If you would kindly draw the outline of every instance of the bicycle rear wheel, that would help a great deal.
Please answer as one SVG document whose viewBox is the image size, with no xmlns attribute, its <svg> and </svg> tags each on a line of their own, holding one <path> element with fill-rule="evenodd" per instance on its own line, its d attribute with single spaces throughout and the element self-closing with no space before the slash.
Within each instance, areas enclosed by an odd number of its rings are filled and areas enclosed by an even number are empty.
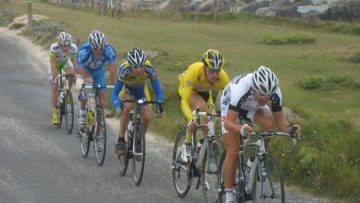
<svg viewBox="0 0 360 203">
<path fill-rule="evenodd" d="M 95 120 L 94 135 L 94 144 L 95 154 L 98 165 L 102 165 L 105 159 L 106 149 L 106 143 L 107 139 L 106 130 L 106 124 L 105 122 L 104 111 L 100 108 L 97 109 L 97 115 L 95 116 L 96 122 Z"/>
<path fill-rule="evenodd" d="M 285 203 L 285 197 L 284 184 L 282 172 L 276 159 L 272 155 L 268 154 L 264 154 L 264 159 L 263 157 L 262 163 L 259 164 L 255 173 L 255 178 L 253 188 L 253 198 L 254 202 L 273 203 Z"/>
<path fill-rule="evenodd" d="M 145 136 L 142 125 L 135 125 L 134 128 L 134 132 L 133 141 L 135 144 L 133 150 L 133 179 L 136 186 L 140 185 L 143 175 L 145 159 Z"/>
<path fill-rule="evenodd" d="M 65 100 L 64 110 L 65 116 L 65 123 L 66 129 L 68 134 L 71 134 L 73 129 L 74 119 L 74 107 L 72 94 L 70 90 L 68 90 L 66 91 Z"/>
<path fill-rule="evenodd" d="M 182 131 L 178 132 L 176 140 L 174 145 L 172 161 L 172 170 L 173 182 L 175 190 L 179 197 L 185 197 L 189 191 L 193 180 L 191 163 L 184 163 L 181 161 L 182 149 L 182 145 L 184 144 L 186 131 L 184 130 L 180 130 Z"/>
<path fill-rule="evenodd" d="M 211 203 L 216 202 L 216 201 L 218 194 L 218 186 L 217 181 L 219 169 L 219 163 L 221 156 L 222 148 L 220 143 L 215 139 L 208 144 L 209 149 L 206 154 L 202 164 L 201 177 L 201 181 L 203 194 L 206 202 Z M 209 152 L 209 156 L 207 156 L 208 151 Z"/>
</svg>

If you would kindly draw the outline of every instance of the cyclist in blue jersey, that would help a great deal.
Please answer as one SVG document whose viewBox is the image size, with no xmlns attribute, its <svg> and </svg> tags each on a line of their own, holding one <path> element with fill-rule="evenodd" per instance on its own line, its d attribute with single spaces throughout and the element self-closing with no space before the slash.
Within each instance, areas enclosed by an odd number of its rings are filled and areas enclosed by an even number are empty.
<svg viewBox="0 0 360 203">
<path fill-rule="evenodd" d="M 113 84 L 115 79 L 116 69 L 116 52 L 114 48 L 109 44 L 107 42 L 105 35 L 99 31 L 95 30 L 90 33 L 88 38 L 88 42 L 84 43 L 79 49 L 77 57 L 77 73 L 81 75 L 86 78 L 92 78 L 93 82 L 93 86 L 100 84 L 103 88 L 107 84 L 105 73 L 105 63 L 109 64 L 110 79 L 110 83 Z M 87 99 L 86 95 L 79 94 L 78 98 L 80 102 L 80 111 L 79 124 L 80 130 L 84 129 L 86 122 L 86 105 Z M 100 95 L 100 102 L 102 109 L 105 104 L 106 93 L 106 89 L 104 88 Z"/>
<path fill-rule="evenodd" d="M 57 94 L 58 86 L 56 83 L 56 74 L 64 72 L 71 75 L 75 75 L 74 68 L 76 65 L 76 55 L 78 50 L 76 45 L 72 42 L 72 38 L 70 34 L 66 32 L 61 32 L 58 36 L 58 41 L 52 44 L 51 44 L 49 52 L 50 59 L 49 72 L 49 80 L 51 84 L 51 98 L 52 118 L 52 122 L 55 126 L 59 124 L 59 120 L 56 105 L 57 107 Z M 69 86 L 71 89 L 72 81 L 73 80 L 69 80 Z M 75 77 L 72 78 L 75 79 Z"/>
<path fill-rule="evenodd" d="M 149 60 L 147 60 L 145 52 L 138 48 L 131 48 L 127 55 L 127 61 L 121 64 L 118 69 L 115 85 L 112 94 L 112 100 L 117 112 L 120 117 L 120 128 L 118 142 L 115 148 L 115 153 L 124 154 L 125 150 L 125 141 L 124 137 L 129 121 L 129 115 L 133 104 L 129 103 L 122 104 L 119 98 L 140 100 L 138 99 L 143 99 L 150 100 L 150 95 L 146 83 L 149 79 L 156 96 L 157 101 L 163 102 L 164 97 L 156 71 Z M 151 117 L 151 105 L 144 105 L 142 108 L 142 116 L 144 130 L 146 133 Z M 164 112 L 163 104 L 157 104 L 157 117 L 162 117 Z"/>
</svg>

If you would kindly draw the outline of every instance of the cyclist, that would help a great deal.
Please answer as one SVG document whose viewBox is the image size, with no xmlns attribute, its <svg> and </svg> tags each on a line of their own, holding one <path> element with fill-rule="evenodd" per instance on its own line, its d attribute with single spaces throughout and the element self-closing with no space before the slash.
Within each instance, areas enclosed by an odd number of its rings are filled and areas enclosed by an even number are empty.
<svg viewBox="0 0 360 203">
<path fill-rule="evenodd" d="M 153 89 L 159 102 L 163 103 L 163 94 L 155 67 L 151 63 L 147 58 L 145 52 L 138 48 L 131 48 L 127 55 L 127 61 L 126 61 L 120 65 L 117 74 L 117 79 L 115 83 L 115 86 L 112 92 L 112 97 L 113 103 L 118 115 L 120 116 L 120 126 L 118 142 L 115 147 L 115 153 L 124 154 L 125 150 L 125 141 L 124 137 L 129 121 L 129 115 L 132 108 L 132 103 L 121 103 L 119 96 L 123 99 L 131 99 L 132 96 L 136 100 L 142 99 L 149 100 L 150 98 L 149 92 L 146 83 L 149 79 Z M 151 105 L 144 105 L 142 108 L 142 116 L 144 132 L 147 130 L 151 116 Z M 157 104 L 157 117 L 162 117 L 164 112 L 163 104 Z"/>
<path fill-rule="evenodd" d="M 240 140 L 239 133 L 245 135 L 253 130 L 251 125 L 247 124 L 241 124 L 239 120 L 244 119 L 248 121 L 257 123 L 262 130 L 273 129 L 273 121 L 279 130 L 298 136 L 301 130 L 299 125 L 293 124 L 290 125 L 286 119 L 282 110 L 282 95 L 276 75 L 268 68 L 264 66 L 261 66 L 252 73 L 239 75 L 232 79 L 230 83 L 224 89 L 221 99 L 221 118 L 222 132 L 227 151 L 226 158 L 224 164 L 224 180 L 226 195 L 226 202 L 234 202 L 233 184 L 235 175 L 235 164 L 237 155 L 240 148 Z"/>
<path fill-rule="evenodd" d="M 225 63 L 225 61 L 221 53 L 217 50 L 209 49 L 203 55 L 202 62 L 194 62 L 184 72 L 179 75 L 179 86 L 178 91 L 181 101 L 181 110 L 188 122 L 185 141 L 183 148 L 183 151 L 181 159 L 185 162 L 191 159 L 191 136 L 195 129 L 196 125 L 193 119 L 192 112 L 197 107 L 199 107 L 201 111 L 215 112 L 215 108 L 212 96 L 213 90 L 218 91 L 222 91 L 229 81 L 229 77 L 223 68 Z M 206 122 L 206 120 L 202 118 L 202 122 Z M 204 130 L 204 135 L 206 134 L 206 130 Z"/>
<path fill-rule="evenodd" d="M 60 32 L 57 38 L 57 42 L 51 44 L 49 52 L 50 59 L 49 74 L 49 80 L 52 86 L 51 89 L 51 98 L 52 118 L 52 122 L 55 126 L 59 124 L 59 120 L 57 112 L 57 91 L 58 87 L 56 83 L 56 74 L 64 72 L 75 76 L 74 67 L 76 66 L 76 62 L 77 46 L 72 42 L 72 38 L 70 34 L 66 32 Z M 73 80 L 69 80 L 69 87 L 71 88 Z M 75 79 L 75 77 L 72 78 Z"/>
<path fill-rule="evenodd" d="M 106 91 L 105 87 L 107 83 L 105 73 L 105 63 L 109 63 L 110 80 L 110 84 L 113 84 L 114 82 L 116 71 L 116 52 L 114 48 L 108 43 L 104 33 L 94 30 L 89 34 L 88 38 L 88 42 L 84 43 L 79 49 L 77 59 L 78 65 L 77 69 L 77 73 L 86 78 L 92 78 L 93 82 L 93 86 L 100 84 L 103 88 L 100 94 L 100 104 L 102 108 L 104 108 L 106 95 Z M 86 114 L 86 105 L 87 99 L 86 95 L 80 93 L 78 98 L 80 102 L 80 111 L 79 124 L 80 130 L 85 129 L 87 112 Z"/>
</svg>

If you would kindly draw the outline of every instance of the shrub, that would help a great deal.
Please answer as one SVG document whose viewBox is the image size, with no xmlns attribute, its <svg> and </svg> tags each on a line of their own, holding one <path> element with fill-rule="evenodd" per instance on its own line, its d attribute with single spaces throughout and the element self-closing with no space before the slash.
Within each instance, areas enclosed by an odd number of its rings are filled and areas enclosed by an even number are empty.
<svg viewBox="0 0 360 203">
<path fill-rule="evenodd" d="M 360 52 L 357 52 L 353 54 L 348 60 L 349 62 L 354 63 L 360 63 Z"/>
<path fill-rule="evenodd" d="M 277 34 L 273 34 L 271 35 L 270 35 L 263 37 L 263 43 L 270 45 L 274 45 L 293 44 L 304 44 L 315 43 L 316 39 L 302 34 L 285 35 Z"/>
<path fill-rule="evenodd" d="M 321 77 L 317 76 L 313 76 L 306 78 L 298 82 L 301 88 L 309 90 L 320 90 L 325 91 L 329 90 L 334 89 L 337 87 L 341 87 L 358 88 L 360 87 L 360 82 L 355 81 L 349 76 L 332 76 L 328 78 Z"/>
</svg>

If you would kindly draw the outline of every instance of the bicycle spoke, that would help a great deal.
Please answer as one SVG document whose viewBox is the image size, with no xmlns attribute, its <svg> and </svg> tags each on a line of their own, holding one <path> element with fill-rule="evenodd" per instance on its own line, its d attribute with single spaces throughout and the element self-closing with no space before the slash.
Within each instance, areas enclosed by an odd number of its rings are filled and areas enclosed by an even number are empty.
<svg viewBox="0 0 360 203">
<path fill-rule="evenodd" d="M 281 171 L 279 166 L 275 158 L 268 154 L 266 154 L 262 165 L 259 170 L 257 170 L 255 178 L 256 183 L 254 189 L 254 194 L 253 198 L 258 202 L 271 203 L 285 203 L 285 196 L 283 179 Z"/>
<path fill-rule="evenodd" d="M 72 95 L 70 90 L 67 90 L 65 100 L 64 113 L 65 111 L 65 123 L 66 129 L 68 134 L 71 134 L 73 129 L 74 119 L 74 108 Z"/>
<path fill-rule="evenodd" d="M 182 145 L 184 144 L 185 136 L 185 131 L 183 130 L 178 133 L 175 143 L 173 153 L 172 171 L 173 177 L 173 181 L 174 187 L 179 197 L 185 197 L 189 191 L 192 182 L 193 176 L 192 178 L 191 164 L 189 163 L 183 163 L 180 158 L 182 151 Z"/>
<path fill-rule="evenodd" d="M 106 133 L 106 126 L 104 114 L 102 110 L 98 108 L 97 112 L 95 126 L 94 141 L 94 145 L 96 158 L 98 165 L 102 165 L 105 159 L 106 149 L 106 138 L 107 140 Z"/>
<path fill-rule="evenodd" d="M 218 194 L 218 186 L 217 181 L 219 168 L 219 162 L 221 154 L 221 150 L 222 150 L 220 146 L 216 140 L 214 140 L 209 145 L 208 144 L 210 153 L 209 160 L 205 159 L 202 167 L 201 176 L 202 188 L 204 197 L 206 201 L 207 202 L 211 203 L 216 201 Z"/>
<path fill-rule="evenodd" d="M 134 126 L 134 127 L 133 148 L 133 176 L 134 182 L 136 186 L 140 185 L 143 175 L 145 159 L 145 137 L 144 132 L 142 126 L 138 125 Z"/>
</svg>

